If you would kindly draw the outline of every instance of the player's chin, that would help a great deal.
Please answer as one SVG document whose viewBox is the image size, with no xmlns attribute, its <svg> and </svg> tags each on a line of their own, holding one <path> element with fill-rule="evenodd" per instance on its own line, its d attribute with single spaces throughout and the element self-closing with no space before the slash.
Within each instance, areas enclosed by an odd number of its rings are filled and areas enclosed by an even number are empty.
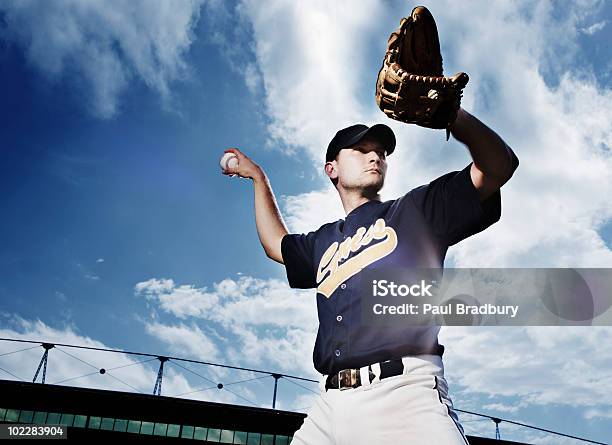
<svg viewBox="0 0 612 445">
<path fill-rule="evenodd" d="M 374 193 L 378 193 L 383 187 L 384 183 L 384 178 L 381 174 L 377 178 L 373 178 L 365 183 L 364 185 L 363 183 L 363 188 L 368 190 L 369 191 Z"/>
<path fill-rule="evenodd" d="M 374 175 L 374 176 L 375 177 L 371 178 L 373 184 L 378 187 L 381 188 L 383 187 L 385 179 L 385 176 L 382 174 Z"/>
</svg>

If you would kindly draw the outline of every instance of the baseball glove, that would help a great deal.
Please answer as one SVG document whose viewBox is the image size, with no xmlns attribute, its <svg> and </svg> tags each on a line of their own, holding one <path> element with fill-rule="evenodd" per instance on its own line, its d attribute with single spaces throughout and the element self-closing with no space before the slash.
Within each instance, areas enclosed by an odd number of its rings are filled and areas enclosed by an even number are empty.
<svg viewBox="0 0 612 445">
<path fill-rule="evenodd" d="M 411 123 L 425 127 L 446 130 L 448 140 L 451 126 L 456 119 L 463 90 L 469 79 L 466 73 L 460 72 L 451 77 L 443 76 L 443 70 L 439 39 L 436 24 L 429 10 L 421 5 L 413 9 L 410 17 L 402 19 L 398 30 L 391 34 L 381 69 L 378 74 L 376 86 L 376 100 L 379 107 L 388 117 L 407 123 Z"/>
</svg>

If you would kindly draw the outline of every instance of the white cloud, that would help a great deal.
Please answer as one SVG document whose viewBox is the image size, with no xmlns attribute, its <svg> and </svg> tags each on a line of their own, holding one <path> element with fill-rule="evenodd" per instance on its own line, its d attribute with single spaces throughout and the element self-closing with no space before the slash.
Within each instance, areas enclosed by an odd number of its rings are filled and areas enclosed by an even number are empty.
<svg viewBox="0 0 612 445">
<path fill-rule="evenodd" d="M 194 325 L 188 326 L 184 324 L 174 325 L 171 326 L 162 324 L 158 322 L 150 322 L 145 325 L 146 332 L 172 347 L 172 349 L 187 357 L 205 360 L 214 360 L 218 355 L 218 350 L 215 344 L 198 326 Z"/>
<path fill-rule="evenodd" d="M 298 412 L 307 413 L 313 406 L 317 398 L 321 396 L 317 393 L 308 392 L 300 395 L 293 401 L 293 406 L 286 408 Z M 318 391 L 318 386 L 310 385 L 313 389 Z M 281 407 L 280 409 L 286 409 Z"/>
<path fill-rule="evenodd" d="M 316 315 L 312 310 L 315 305 L 313 292 L 291 289 L 285 282 L 275 279 L 264 280 L 242 275 L 236 280 L 228 278 L 213 284 L 213 291 L 206 288 L 197 288 L 191 285 L 175 285 L 172 280 L 151 279 L 137 284 L 135 288 L 137 295 L 144 294 L 148 300 L 156 302 L 162 310 L 180 318 L 193 317 L 217 322 L 226 329 L 236 325 L 268 325 L 278 327 L 297 327 L 311 330 L 316 323 Z"/>
<path fill-rule="evenodd" d="M 588 409 L 584 414 L 584 418 L 587 419 L 599 418 L 608 419 L 612 419 L 612 409 L 603 410 L 601 409 Z"/>
<path fill-rule="evenodd" d="M 82 77 L 91 89 L 87 96 L 92 113 L 102 118 L 109 118 L 115 115 L 120 107 L 119 97 L 134 77 L 161 95 L 164 106 L 171 107 L 172 100 L 170 86 L 173 81 L 184 79 L 189 75 L 189 68 L 183 57 L 193 41 L 192 30 L 199 17 L 199 9 L 204 0 L 194 0 L 175 2 L 162 0 L 155 2 L 154 8 L 148 0 L 136 0 L 128 2 L 118 0 L 104 1 L 52 0 L 41 2 L 29 0 L 2 1 L 0 12 L 4 12 L 7 25 L 6 37 L 24 48 L 29 63 L 51 79 L 56 81 L 75 74 Z"/>
<path fill-rule="evenodd" d="M 326 223 L 344 218 L 344 211 L 336 190 L 331 184 L 328 187 L 320 191 L 314 191 L 292 196 L 283 196 L 282 203 L 286 215 L 285 219 L 289 229 L 293 233 L 307 233 L 317 228 Z M 316 213 L 311 210 L 317 208 Z"/>
<path fill-rule="evenodd" d="M 591 25 L 587 27 L 581 29 L 583 33 L 587 34 L 588 35 L 592 35 L 601 30 L 607 25 L 607 21 L 603 19 L 603 21 L 598 22 Z"/>
<path fill-rule="evenodd" d="M 313 291 L 293 290 L 283 281 L 275 279 L 264 280 L 242 275 L 236 280 L 228 278 L 214 284 L 210 290 L 189 285 L 177 285 L 171 280 L 150 279 L 135 286 L 135 294 L 143 296 L 163 311 L 181 319 L 193 320 L 191 327 L 182 324 L 178 326 L 145 321 L 148 331 L 175 350 L 204 357 L 207 351 L 224 350 L 223 357 L 225 361 L 245 366 L 261 366 L 281 372 L 298 372 L 305 375 L 313 375 L 311 354 L 316 334 L 317 321 L 315 300 Z M 212 336 L 215 342 L 203 347 L 195 345 L 206 340 Z M 198 323 L 206 323 L 207 329 L 206 334 L 198 328 Z"/>
<path fill-rule="evenodd" d="M 514 397 L 521 401 L 520 408 L 525 404 L 534 405 L 556 404 L 577 407 L 611 407 L 606 396 L 612 389 L 612 379 L 607 371 L 612 367 L 612 330 L 606 327 L 446 327 L 441 329 L 440 342 L 448 348 L 444 358 L 448 379 L 453 382 L 461 397 L 478 394 L 495 398 L 490 403 L 504 403 L 505 398 Z M 470 401 L 466 400 L 465 405 L 470 405 Z"/>
<path fill-rule="evenodd" d="M 195 317 L 203 317 L 214 307 L 218 305 L 218 295 L 213 292 L 207 292 L 206 288 L 196 288 L 191 285 L 185 285 L 175 286 L 174 280 L 168 279 L 151 279 L 144 282 L 136 283 L 135 290 L 136 295 L 144 295 L 147 300 L 157 302 L 162 310 L 182 319 L 190 316 Z"/>
<path fill-rule="evenodd" d="M 491 404 L 487 404 L 482 406 L 482 409 L 487 410 L 492 410 L 502 412 L 508 412 L 513 413 L 518 411 L 519 407 L 515 405 L 507 405 L 500 403 L 495 403 Z"/>
<path fill-rule="evenodd" d="M 251 94 L 255 94 L 260 86 L 261 82 L 261 76 L 258 71 L 256 65 L 252 63 L 248 63 L 244 71 L 244 76 L 246 85 L 249 90 Z"/>
<path fill-rule="evenodd" d="M 304 3 L 279 0 L 264 3 L 248 0 L 241 3 L 239 11 L 251 21 L 255 37 L 254 47 L 266 94 L 265 101 L 267 111 L 272 120 L 269 130 L 272 137 L 291 147 L 305 146 L 317 160 L 323 159 L 323 149 L 340 125 L 346 124 L 363 113 L 363 107 L 354 93 L 356 87 L 365 81 L 360 76 L 365 66 L 365 52 L 359 52 L 356 48 L 364 48 L 368 38 L 377 25 L 384 9 L 374 1 L 369 0 L 350 7 L 351 13 L 347 14 L 345 5 L 320 1 Z"/>
<path fill-rule="evenodd" d="M 137 294 L 144 293 L 147 299 L 154 298 L 157 294 L 162 293 L 168 292 L 172 290 L 174 286 L 173 280 L 169 279 L 150 279 L 150 280 L 143 282 L 136 283 L 135 290 Z"/>
<path fill-rule="evenodd" d="M 542 419 L 556 412 L 555 416 L 564 416 L 566 408 L 590 421 L 601 421 L 603 426 L 612 408 L 608 395 L 612 388 L 612 380 L 608 371 L 612 366 L 612 330 L 607 327 L 442 327 L 439 341 L 447 347 L 444 356 L 445 374 L 449 384 L 450 395 L 457 408 L 500 417 L 536 426 L 543 426 Z M 562 437 L 502 423 L 500 427 L 503 439 L 535 444 L 580 443 Z M 490 421 L 480 421 L 478 417 L 461 414 L 461 420 L 470 420 L 463 424 L 468 434 L 491 437 L 494 426 Z M 551 424 L 552 430 L 593 439 L 589 426 L 582 428 L 582 434 L 571 430 L 571 425 Z"/>
<path fill-rule="evenodd" d="M 232 330 L 239 341 L 226 352 L 231 362 L 240 362 L 251 363 L 256 366 L 266 365 L 266 369 L 282 372 L 296 373 L 300 376 L 310 377 L 314 375 L 311 352 L 314 345 L 315 337 L 313 331 L 306 331 L 294 328 L 290 328 L 280 331 L 268 331 L 251 328 L 237 328 Z"/>
</svg>

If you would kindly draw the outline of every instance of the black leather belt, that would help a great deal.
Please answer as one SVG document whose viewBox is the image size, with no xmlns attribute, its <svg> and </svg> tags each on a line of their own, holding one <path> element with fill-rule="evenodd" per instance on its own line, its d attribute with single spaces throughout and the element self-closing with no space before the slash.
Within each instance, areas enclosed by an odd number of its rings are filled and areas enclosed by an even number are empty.
<svg viewBox="0 0 612 445">
<path fill-rule="evenodd" d="M 360 371 L 360 369 L 348 369 L 342 370 L 337 373 L 331 374 L 327 377 L 325 387 L 326 389 L 338 389 L 343 390 L 358 387 L 362 385 Z M 402 374 L 404 369 L 401 359 L 395 359 L 382 362 L 379 363 L 381 375 L 380 376 L 380 380 L 390 377 Z M 375 377 L 370 364 L 368 367 L 369 373 L 369 381 L 372 382 Z"/>
</svg>

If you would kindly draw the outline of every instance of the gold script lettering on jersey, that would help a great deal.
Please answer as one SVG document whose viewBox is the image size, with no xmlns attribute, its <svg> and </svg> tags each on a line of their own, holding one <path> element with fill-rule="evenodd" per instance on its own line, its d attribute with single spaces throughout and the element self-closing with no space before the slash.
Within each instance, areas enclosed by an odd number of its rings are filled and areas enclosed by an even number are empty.
<svg viewBox="0 0 612 445">
<path fill-rule="evenodd" d="M 379 219 L 367 230 L 363 227 L 358 228 L 354 236 L 348 238 L 341 243 L 335 242 L 330 245 L 321 258 L 317 271 L 318 292 L 329 298 L 341 283 L 356 274 L 369 265 L 393 252 L 397 245 L 397 234 L 393 228 L 387 227 L 383 219 Z M 349 255 L 370 244 L 374 240 L 381 240 L 381 241 L 364 249 L 357 254 L 348 259 Z M 341 264 L 344 260 L 348 260 Z"/>
</svg>

